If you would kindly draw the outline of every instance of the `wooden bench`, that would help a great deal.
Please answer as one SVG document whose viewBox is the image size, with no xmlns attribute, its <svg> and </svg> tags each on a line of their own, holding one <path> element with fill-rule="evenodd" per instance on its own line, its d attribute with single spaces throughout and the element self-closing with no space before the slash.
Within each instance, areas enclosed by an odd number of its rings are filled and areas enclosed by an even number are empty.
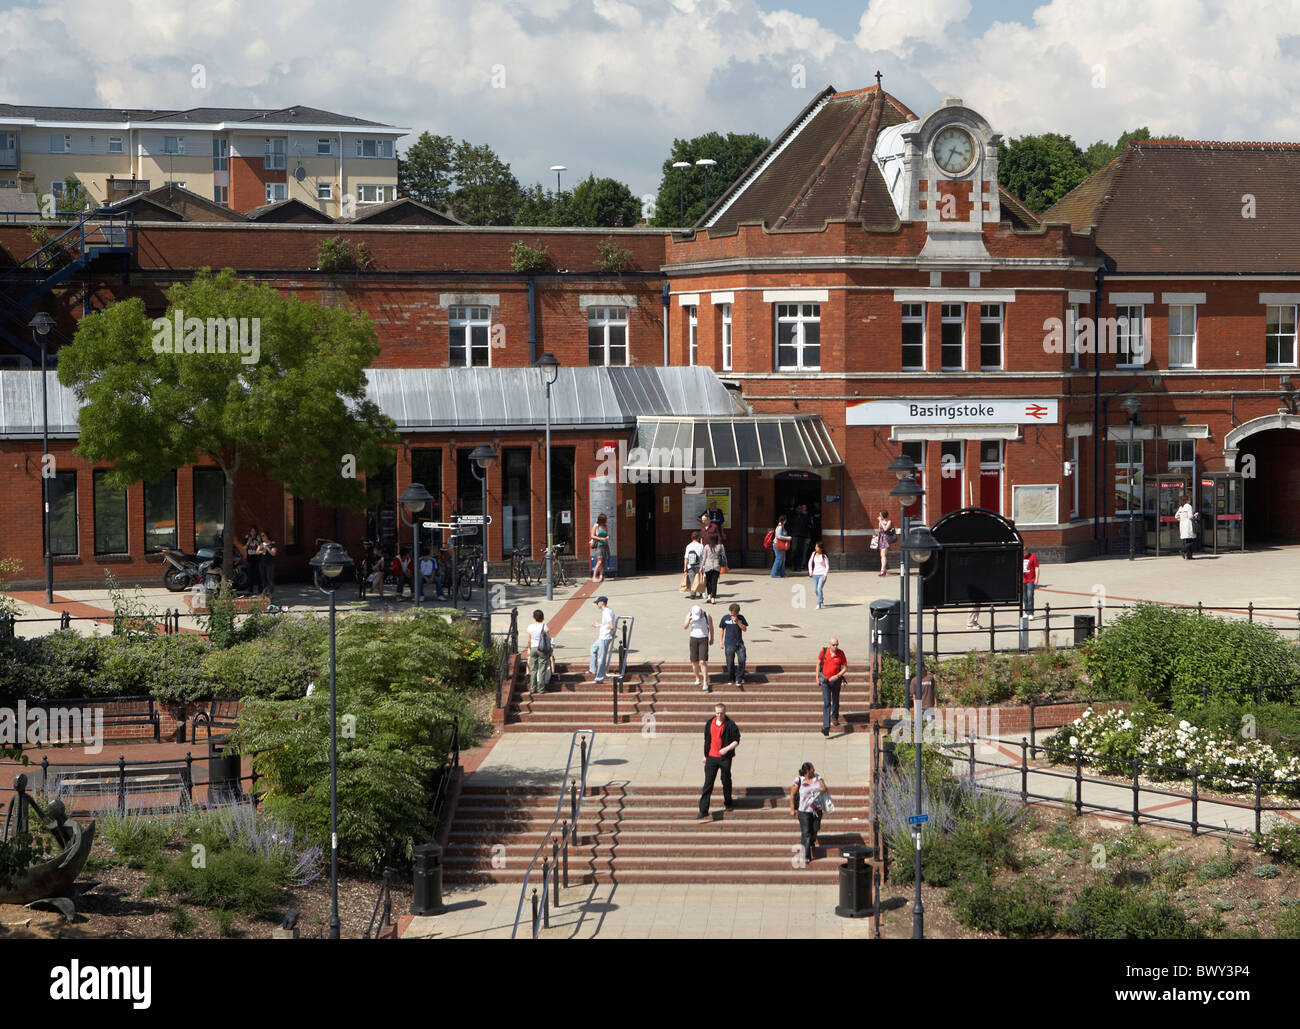
<svg viewBox="0 0 1300 1029">
<path fill-rule="evenodd" d="M 33 701 L 29 708 L 97 709 L 101 711 L 100 727 L 105 730 L 117 726 L 152 726 L 154 742 L 160 742 L 161 717 L 151 696 L 133 697 L 57 698 Z"/>
</svg>

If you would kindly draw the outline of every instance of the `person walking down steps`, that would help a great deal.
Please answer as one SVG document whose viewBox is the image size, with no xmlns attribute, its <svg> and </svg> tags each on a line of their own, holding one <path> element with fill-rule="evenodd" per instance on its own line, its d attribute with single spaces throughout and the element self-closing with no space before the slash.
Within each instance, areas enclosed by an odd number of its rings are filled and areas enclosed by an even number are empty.
<svg viewBox="0 0 1300 1029">
<path fill-rule="evenodd" d="M 735 722 L 726 715 L 726 704 L 718 703 L 715 707 L 715 715 L 706 724 L 704 731 L 704 750 L 705 780 L 699 803 L 697 821 L 710 818 L 711 799 L 716 776 L 721 772 L 725 811 L 734 809 L 731 770 L 733 756 L 740 740 L 740 732 Z"/>
<path fill-rule="evenodd" d="M 800 823 L 802 848 L 805 862 L 811 861 L 817 844 L 822 816 L 828 808 L 829 791 L 823 779 L 816 772 L 814 765 L 810 762 L 806 762 L 800 767 L 798 775 L 792 784 L 790 797 L 792 814 L 796 814 Z"/>
</svg>

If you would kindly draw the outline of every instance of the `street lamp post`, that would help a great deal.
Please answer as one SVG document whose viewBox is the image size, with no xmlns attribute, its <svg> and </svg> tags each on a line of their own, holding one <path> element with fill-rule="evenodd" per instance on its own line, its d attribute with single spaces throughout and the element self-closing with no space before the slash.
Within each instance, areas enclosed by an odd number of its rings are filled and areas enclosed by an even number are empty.
<svg viewBox="0 0 1300 1029">
<path fill-rule="evenodd" d="M 46 469 L 49 458 L 48 432 L 47 365 L 47 337 L 54 324 L 53 318 L 47 312 L 39 312 L 28 325 L 33 331 L 34 341 L 39 345 L 41 354 L 41 378 L 43 429 L 43 443 L 41 467 L 45 578 L 47 603 L 53 604 L 53 560 L 50 535 L 50 510 Z"/>
<path fill-rule="evenodd" d="M 691 166 L 690 162 L 686 161 L 679 161 L 673 163 L 672 167 L 679 169 L 679 188 L 680 210 L 680 223 L 683 228 L 685 227 L 685 207 L 684 200 L 685 170 Z"/>
<path fill-rule="evenodd" d="M 402 505 L 410 509 L 411 517 L 401 516 L 413 529 L 413 605 L 416 609 L 420 606 L 422 594 L 422 577 L 420 570 L 419 520 L 418 515 L 433 498 L 429 491 L 420 483 L 411 481 L 398 498 L 399 513 Z"/>
<path fill-rule="evenodd" d="M 709 177 L 710 169 L 718 163 L 714 159 L 703 158 L 695 161 L 695 165 L 704 167 L 705 171 L 705 211 L 709 210 Z"/>
<path fill-rule="evenodd" d="M 551 352 L 547 352 L 538 360 L 538 366 L 542 368 L 546 391 L 545 467 L 546 549 L 546 600 L 553 601 L 553 540 L 551 478 L 551 390 L 558 376 L 560 364 Z"/>
<path fill-rule="evenodd" d="M 1129 473 L 1128 493 L 1129 497 L 1129 561 L 1134 560 L 1136 539 L 1134 506 L 1137 502 L 1134 469 L 1134 457 L 1135 427 L 1141 424 L 1141 405 L 1137 397 L 1130 395 L 1121 404 L 1126 414 L 1129 425 L 1128 467 Z M 1139 504 L 1138 511 L 1143 510 Z"/>
<path fill-rule="evenodd" d="M 487 486 L 488 467 L 497 457 L 497 453 L 488 444 L 481 444 L 472 450 L 469 456 L 474 476 L 479 479 L 482 485 L 482 562 L 483 609 L 482 642 L 484 651 L 488 650 L 491 644 L 490 601 L 488 585 L 488 531 Z"/>
<path fill-rule="evenodd" d="M 897 484 L 888 494 L 899 501 L 902 520 L 902 541 L 907 541 L 910 525 L 909 509 L 924 492 L 914 476 L 919 467 L 906 455 L 898 455 L 887 468 L 897 476 Z M 900 622 L 903 630 L 900 636 L 899 658 L 904 667 L 906 675 L 909 663 L 908 616 L 909 565 L 906 548 L 900 548 Z"/>
<path fill-rule="evenodd" d="M 913 739 L 916 754 L 915 775 L 915 857 L 914 876 L 915 882 L 912 939 L 923 939 L 924 913 L 921 889 L 922 875 L 921 865 L 922 799 L 923 766 L 922 759 L 922 722 L 923 714 L 921 698 L 924 659 L 923 654 L 923 605 L 921 591 L 922 576 L 920 569 L 927 565 L 939 545 L 926 525 L 913 526 L 903 545 L 904 552 L 909 553 L 918 566 L 918 595 L 916 607 L 916 668 L 914 694 Z M 908 628 L 904 624 L 904 636 Z"/>
<path fill-rule="evenodd" d="M 557 201 L 561 190 L 561 178 L 560 173 L 566 169 L 566 166 L 556 164 L 550 167 L 550 170 L 556 173 L 557 188 L 556 192 L 557 196 Z"/>
<path fill-rule="evenodd" d="M 318 553 L 309 563 L 314 570 L 316 587 L 329 596 L 330 748 L 331 914 L 329 924 L 329 939 L 340 939 L 340 923 L 338 907 L 338 842 L 337 819 L 337 698 L 336 675 L 336 592 L 341 580 L 341 574 L 353 565 L 353 561 L 342 546 L 335 542 L 326 542 Z"/>
</svg>

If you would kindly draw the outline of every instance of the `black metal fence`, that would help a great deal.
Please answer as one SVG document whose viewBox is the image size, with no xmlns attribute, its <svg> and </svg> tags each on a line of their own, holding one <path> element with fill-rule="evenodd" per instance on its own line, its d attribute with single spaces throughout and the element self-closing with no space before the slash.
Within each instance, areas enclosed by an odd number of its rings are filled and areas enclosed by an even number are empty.
<svg viewBox="0 0 1300 1029">
<path fill-rule="evenodd" d="M 496 709 L 501 709 L 503 705 L 504 689 L 510 670 L 510 658 L 518 653 L 518 616 L 519 610 L 516 606 L 511 611 L 509 626 L 505 632 L 492 634 L 492 638 L 499 651 L 499 662 L 497 670 L 496 695 Z"/>
</svg>

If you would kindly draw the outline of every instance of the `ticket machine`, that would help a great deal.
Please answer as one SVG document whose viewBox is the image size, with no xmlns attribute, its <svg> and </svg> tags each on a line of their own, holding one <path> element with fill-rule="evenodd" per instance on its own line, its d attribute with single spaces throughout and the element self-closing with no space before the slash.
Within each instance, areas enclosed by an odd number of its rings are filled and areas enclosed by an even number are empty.
<svg viewBox="0 0 1300 1029">
<path fill-rule="evenodd" d="M 1244 526 L 1244 482 L 1240 472 L 1204 472 L 1199 478 L 1200 537 L 1205 552 L 1240 551 L 1245 549 Z"/>
<path fill-rule="evenodd" d="M 1181 552 L 1181 544 L 1178 520 L 1175 513 L 1181 505 L 1183 496 L 1193 497 L 1193 506 L 1195 507 L 1192 485 L 1192 476 L 1186 472 L 1172 472 L 1148 476 L 1145 482 L 1144 513 L 1146 549 L 1158 556 Z"/>
</svg>

